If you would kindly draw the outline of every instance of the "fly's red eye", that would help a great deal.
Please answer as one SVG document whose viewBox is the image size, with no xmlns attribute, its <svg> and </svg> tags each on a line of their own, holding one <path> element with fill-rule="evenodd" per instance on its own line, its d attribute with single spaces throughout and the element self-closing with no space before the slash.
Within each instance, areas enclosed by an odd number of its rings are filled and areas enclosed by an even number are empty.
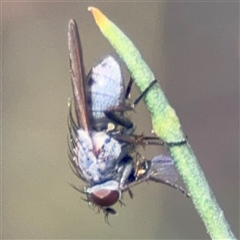
<svg viewBox="0 0 240 240">
<path fill-rule="evenodd" d="M 100 189 L 98 190 L 96 190 L 90 194 L 90 197 L 93 203 L 97 205 L 102 207 L 106 207 L 110 206 L 114 204 L 119 200 L 120 196 L 120 192 L 118 190 Z"/>
</svg>

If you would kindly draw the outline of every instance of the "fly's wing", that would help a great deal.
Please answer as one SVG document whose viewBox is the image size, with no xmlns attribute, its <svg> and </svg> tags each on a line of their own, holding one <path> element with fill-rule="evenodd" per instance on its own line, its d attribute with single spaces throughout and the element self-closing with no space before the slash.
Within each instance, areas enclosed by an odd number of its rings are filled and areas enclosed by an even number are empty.
<svg viewBox="0 0 240 240">
<path fill-rule="evenodd" d="M 178 175 L 174 167 L 173 161 L 171 157 L 162 155 L 161 155 L 154 157 L 151 161 L 151 165 L 147 172 L 147 179 L 150 180 L 164 184 L 173 188 L 179 191 L 188 198 L 190 198 L 190 194 L 180 186 L 179 186 L 173 183 L 178 179 Z"/>
<path fill-rule="evenodd" d="M 77 24 L 72 18 L 69 22 L 68 37 L 69 56 L 70 60 L 70 69 L 72 86 L 74 98 L 75 111 L 78 125 L 78 127 L 83 129 L 86 131 L 90 130 L 89 129 L 89 114 L 87 106 L 86 89 L 86 78 L 84 70 L 82 54 L 82 50 L 80 40 Z"/>
<path fill-rule="evenodd" d="M 163 155 L 160 155 L 155 157 L 151 160 L 141 164 L 141 168 L 137 171 L 138 179 L 131 180 L 124 185 L 121 189 L 123 191 L 129 191 L 130 188 L 141 183 L 148 181 L 152 181 L 164 184 L 173 188 L 179 191 L 184 195 L 189 198 L 190 194 L 180 186 L 179 186 L 173 183 L 178 179 L 178 175 L 174 167 L 173 161 L 171 157 Z"/>
<path fill-rule="evenodd" d="M 162 155 L 160 155 L 155 157 L 151 160 L 146 160 L 138 165 L 138 166 L 135 170 L 134 176 L 132 179 L 130 175 L 130 177 L 129 181 L 122 187 L 122 191 L 125 191 L 134 186 L 147 181 L 153 181 L 161 183 L 168 185 L 175 185 L 173 184 L 177 179 L 178 175 L 174 167 L 172 158 L 168 156 Z"/>
<path fill-rule="evenodd" d="M 151 161 L 151 165 L 149 169 L 147 171 L 147 175 L 148 179 L 158 182 L 168 181 L 169 182 L 174 182 L 177 180 L 178 176 L 178 175 L 174 167 L 173 161 L 171 157 L 163 155 L 161 155 L 154 157 Z"/>
</svg>

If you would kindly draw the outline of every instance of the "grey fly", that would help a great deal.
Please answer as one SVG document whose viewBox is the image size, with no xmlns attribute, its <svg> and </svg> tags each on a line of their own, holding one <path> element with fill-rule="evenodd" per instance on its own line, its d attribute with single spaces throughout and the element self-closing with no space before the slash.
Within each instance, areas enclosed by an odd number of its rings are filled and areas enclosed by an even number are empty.
<svg viewBox="0 0 240 240">
<path fill-rule="evenodd" d="M 151 144 L 161 145 L 157 139 L 134 134 L 134 124 L 125 116 L 125 112 L 132 109 L 131 105 L 126 103 L 133 81 L 131 80 L 126 90 L 122 76 L 120 66 L 114 58 L 109 56 L 102 60 L 99 64 L 92 68 L 86 77 L 83 64 L 83 57 L 77 25 L 74 20 L 69 20 L 68 41 L 70 64 L 70 71 L 74 100 L 74 104 L 75 114 L 72 113 L 71 101 L 69 104 L 69 115 L 68 119 L 69 133 L 69 156 L 71 165 L 75 174 L 87 184 L 83 190 L 73 187 L 87 196 L 86 200 L 91 206 L 95 206 L 104 211 L 106 217 L 110 214 L 116 214 L 115 210 L 110 207 L 120 200 L 123 192 L 128 190 L 131 195 L 130 187 L 149 180 L 166 184 L 181 191 L 188 197 L 187 193 L 180 187 L 172 183 L 176 178 L 176 171 L 174 170 L 172 158 L 161 155 L 154 158 L 150 161 L 145 160 L 139 155 L 135 159 L 131 156 L 138 145 Z M 156 79 L 139 97 L 133 104 L 137 104 L 151 87 L 155 84 Z"/>
</svg>

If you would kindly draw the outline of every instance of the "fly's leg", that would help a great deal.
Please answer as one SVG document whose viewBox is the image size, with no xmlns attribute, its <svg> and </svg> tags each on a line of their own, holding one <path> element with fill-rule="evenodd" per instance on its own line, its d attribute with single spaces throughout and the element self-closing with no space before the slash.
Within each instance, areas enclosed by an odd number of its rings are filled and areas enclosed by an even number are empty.
<svg viewBox="0 0 240 240">
<path fill-rule="evenodd" d="M 126 90 L 125 96 L 125 100 L 126 99 L 130 98 L 130 93 L 132 88 L 133 82 L 134 84 L 134 80 L 131 76 Z"/>
<path fill-rule="evenodd" d="M 122 126 L 124 128 L 122 133 L 115 136 L 116 139 L 119 140 L 136 145 L 141 145 L 144 147 L 147 145 L 156 145 L 167 146 L 168 148 L 176 146 L 180 146 L 186 144 L 187 142 L 186 138 L 177 142 L 166 142 L 160 141 L 158 137 L 144 137 L 142 133 L 142 135 L 133 135 L 134 130 L 135 130 L 132 122 L 122 114 L 117 114 L 117 112 L 123 113 L 125 111 L 133 110 L 135 107 L 143 98 L 148 92 L 157 82 L 155 78 L 149 85 L 130 106 L 119 106 L 113 109 L 108 109 L 110 110 L 105 111 L 105 115 L 111 120 L 117 124 Z M 131 77 L 126 90 L 125 97 L 126 99 L 129 98 L 132 87 L 134 81 L 132 77 Z"/>
<path fill-rule="evenodd" d="M 129 155 L 127 155 L 120 163 L 121 165 L 118 171 L 118 175 L 117 173 L 119 179 L 120 187 L 121 188 L 125 185 L 128 180 L 130 176 L 133 171 L 133 158 Z"/>
<path fill-rule="evenodd" d="M 186 144 L 187 142 L 186 138 L 177 142 L 162 142 L 164 141 L 159 142 L 159 138 L 155 137 L 142 137 L 142 145 L 164 145 L 168 147 L 180 146 Z M 157 82 L 157 81 L 155 78 L 149 85 L 139 96 L 134 102 L 131 106 L 132 106 L 133 110 L 134 108 L 142 99 L 147 93 Z M 127 87 L 125 98 L 129 98 L 132 86 L 134 81 L 132 77 L 131 77 Z"/>
<path fill-rule="evenodd" d="M 156 78 L 155 80 L 152 81 L 149 85 L 139 96 L 134 102 L 132 105 L 133 108 L 137 105 L 148 92 L 157 82 Z"/>
<path fill-rule="evenodd" d="M 181 192 L 185 197 L 189 198 L 191 197 L 189 193 L 180 186 L 177 185 L 165 179 L 161 179 L 156 180 L 155 178 L 152 178 L 146 174 L 142 174 L 144 175 L 139 178 L 140 179 L 135 179 L 135 181 L 131 181 L 127 183 L 123 186 L 122 186 L 121 190 L 124 192 L 125 191 L 129 191 L 129 189 L 135 186 L 144 182 L 153 181 L 155 182 L 164 184 L 173 188 Z"/>
<path fill-rule="evenodd" d="M 120 169 L 121 174 L 120 179 L 120 189 L 125 189 L 125 186 L 129 184 L 128 183 L 132 181 L 131 179 L 134 179 L 134 169 L 133 164 L 134 166 L 134 161 L 132 157 L 129 155 L 124 158 L 127 159 L 122 162 L 126 164 L 123 164 L 121 170 Z M 128 190 L 127 188 L 128 192 L 131 199 L 133 198 L 133 194 L 129 187 Z M 119 201 L 121 205 L 125 205 L 120 199 Z"/>
<path fill-rule="evenodd" d="M 124 143 L 132 144 L 135 146 L 139 145 L 143 147 L 144 149 L 147 145 L 164 146 L 171 148 L 169 147 L 179 146 L 183 145 L 187 143 L 187 141 L 188 140 L 184 139 L 178 142 L 167 142 L 161 141 L 158 137 L 150 136 L 144 136 L 142 133 L 141 135 L 133 134 L 128 135 L 126 134 L 115 134 L 114 138 L 119 141 L 126 142 Z"/>
<path fill-rule="evenodd" d="M 159 139 L 160 138 L 154 137 L 145 137 L 142 133 L 141 135 L 133 134 L 132 133 L 128 134 L 127 134 L 118 133 L 114 135 L 114 138 L 119 141 L 124 142 L 128 144 L 133 144 L 131 145 L 137 146 L 139 145 L 143 147 L 144 149 L 146 146 L 147 145 L 155 145 L 162 146 L 166 144 Z"/>
<path fill-rule="evenodd" d="M 183 145 L 187 143 L 187 136 L 186 138 L 177 142 L 164 142 L 164 146 L 165 145 L 169 148 L 177 146 L 179 146 Z"/>
<path fill-rule="evenodd" d="M 116 124 L 121 126 L 127 129 L 133 129 L 133 124 L 131 120 L 127 118 L 123 115 L 123 112 L 128 110 L 127 108 L 123 107 L 116 107 L 118 108 L 111 109 L 104 112 L 107 117 L 113 122 Z"/>
<path fill-rule="evenodd" d="M 155 178 L 151 178 L 150 176 L 149 180 L 150 180 L 160 183 L 164 184 L 173 188 L 179 191 L 185 196 L 188 198 L 190 198 L 191 197 L 189 193 L 180 186 L 177 185 L 165 179 L 160 179 L 156 180 Z"/>
<path fill-rule="evenodd" d="M 136 154 L 134 172 L 134 177 L 135 181 L 136 181 L 146 174 L 148 170 L 149 169 L 151 164 L 150 161 L 149 161 L 142 156 L 138 151 Z"/>
<path fill-rule="evenodd" d="M 152 81 L 150 84 L 140 95 L 134 102 L 133 104 L 125 106 L 118 106 L 111 109 L 109 109 L 104 112 L 107 117 L 112 121 L 117 124 L 123 127 L 124 127 L 124 132 L 121 134 L 125 135 L 129 135 L 133 133 L 134 131 L 134 126 L 131 120 L 130 120 L 123 115 L 124 112 L 127 111 L 133 110 L 134 108 L 141 100 L 152 87 L 154 85 L 157 83 L 157 80 Z M 129 98 L 130 93 L 132 88 L 132 85 L 134 81 L 132 77 L 131 77 L 126 90 L 125 97 L 126 99 Z"/>
<path fill-rule="evenodd" d="M 149 85 L 139 96 L 134 102 L 131 106 L 133 108 L 138 104 L 147 93 L 157 82 L 157 81 L 155 78 Z M 125 97 L 127 100 L 130 96 L 130 94 L 134 80 L 131 76 L 130 78 L 130 81 L 129 82 L 126 90 Z"/>
</svg>

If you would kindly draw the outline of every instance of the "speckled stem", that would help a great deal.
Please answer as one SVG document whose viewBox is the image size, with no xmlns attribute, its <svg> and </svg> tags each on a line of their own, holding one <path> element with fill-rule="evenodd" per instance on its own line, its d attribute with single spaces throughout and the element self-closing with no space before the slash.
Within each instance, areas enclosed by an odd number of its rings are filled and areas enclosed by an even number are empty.
<svg viewBox="0 0 240 240">
<path fill-rule="evenodd" d="M 170 147 L 168 149 L 175 162 L 175 164 L 191 196 L 193 202 L 206 227 L 209 234 L 213 239 L 236 239 L 231 230 L 224 216 L 223 212 L 218 205 L 214 196 L 191 148 L 189 143 L 187 143 L 182 145 Z M 88 11 L 91 11 L 99 28 L 125 63 L 130 73 L 141 92 L 144 91 L 155 78 L 154 75 L 146 63 L 142 58 L 139 52 L 131 41 L 119 28 L 102 14 L 97 8 L 89 7 Z M 155 84 L 146 95 L 144 100 L 151 115 L 153 128 L 157 136 L 166 142 L 179 142 L 183 140 L 185 136 L 181 129 L 181 126 L 178 118 L 174 110 L 169 104 L 159 84 Z"/>
</svg>

